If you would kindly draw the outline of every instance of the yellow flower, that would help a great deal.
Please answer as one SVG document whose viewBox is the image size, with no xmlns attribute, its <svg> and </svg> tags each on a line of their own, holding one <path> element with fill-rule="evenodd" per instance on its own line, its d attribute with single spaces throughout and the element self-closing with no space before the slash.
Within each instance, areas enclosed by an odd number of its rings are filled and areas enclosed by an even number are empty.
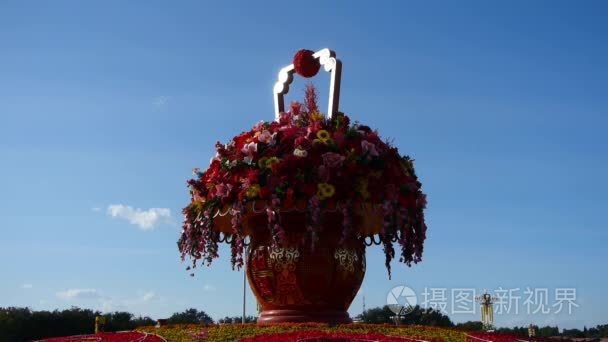
<svg viewBox="0 0 608 342">
<path fill-rule="evenodd" d="M 316 135 L 321 141 L 325 142 L 329 139 L 331 138 L 330 133 L 326 130 L 319 130 Z"/>
<path fill-rule="evenodd" d="M 261 169 L 265 169 L 267 167 L 267 163 L 268 159 L 267 157 L 263 157 L 258 160 L 258 167 Z"/>
<path fill-rule="evenodd" d="M 380 178 L 382 176 L 382 172 L 380 171 L 372 171 L 374 172 L 370 172 L 370 177 L 376 178 Z"/>
<path fill-rule="evenodd" d="M 273 165 L 279 162 L 281 160 L 278 158 L 273 156 L 273 157 L 268 158 L 268 160 L 266 162 L 266 167 L 268 168 L 272 168 L 272 164 Z"/>
<path fill-rule="evenodd" d="M 365 199 L 369 198 L 370 195 L 367 189 L 368 187 L 368 183 L 367 179 L 363 178 L 359 178 L 356 185 L 355 190 L 361 195 L 363 199 Z"/>
<path fill-rule="evenodd" d="M 409 160 L 406 160 L 402 159 L 400 164 L 401 164 L 402 169 L 407 176 L 411 176 L 411 171 L 413 170 L 414 166 L 412 161 L 408 159 Z"/>
<path fill-rule="evenodd" d="M 346 153 L 346 160 L 347 160 L 351 161 L 356 159 L 357 156 L 355 151 L 356 150 L 352 149 Z"/>
<path fill-rule="evenodd" d="M 277 163 L 281 160 L 278 158 L 273 156 L 269 158 L 265 157 L 260 158 L 258 162 L 258 167 L 261 169 L 269 169 L 273 166 L 272 165 Z"/>
<path fill-rule="evenodd" d="M 310 116 L 311 121 L 319 121 L 323 120 L 323 115 L 321 113 L 317 112 L 313 112 Z"/>
<path fill-rule="evenodd" d="M 326 183 L 319 183 L 318 186 L 317 197 L 318 195 L 320 199 L 324 199 L 332 197 L 335 193 L 335 188 L 333 185 Z"/>
<path fill-rule="evenodd" d="M 260 186 L 257 184 L 253 184 L 247 189 L 246 196 L 251 199 L 257 197 L 259 194 L 260 190 Z"/>
</svg>

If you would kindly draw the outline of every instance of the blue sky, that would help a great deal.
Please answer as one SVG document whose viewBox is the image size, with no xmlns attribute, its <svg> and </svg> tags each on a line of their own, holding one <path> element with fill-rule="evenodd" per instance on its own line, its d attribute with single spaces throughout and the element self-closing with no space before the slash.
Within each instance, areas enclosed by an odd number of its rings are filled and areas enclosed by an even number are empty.
<svg viewBox="0 0 608 342">
<path fill-rule="evenodd" d="M 101 1 L 88 3 L 61 1 L 30 3 L 4 1 L 0 6 L 0 304 L 46 309 L 76 305 L 106 310 L 127 310 L 160 318 L 188 307 L 203 309 L 216 318 L 241 313 L 242 273 L 230 271 L 226 248 L 215 264 L 190 278 L 180 263 L 176 245 L 180 227 L 180 209 L 189 201 L 185 183 L 195 166 L 206 167 L 216 140 L 226 141 L 260 120 L 273 120 L 272 87 L 280 67 L 289 63 L 296 49 L 331 47 L 345 63 L 340 109 L 393 139 L 401 152 L 412 155 L 429 201 L 427 213 L 429 229 L 423 263 L 410 268 L 395 264 L 394 278 L 388 281 L 379 248 L 368 250 L 368 269 L 363 286 L 367 307 L 384 305 L 388 291 L 397 285 L 408 285 L 421 295 L 425 287 L 450 290 L 455 288 L 498 289 L 520 288 L 523 303 L 525 288 L 548 288 L 551 305 L 555 288 L 576 288 L 578 306 L 573 314 L 497 315 L 496 325 L 549 324 L 572 328 L 605 323 L 608 316 L 606 227 L 608 148 L 605 132 L 608 127 L 608 25 L 605 19 L 608 8 L 604 2 L 424 2 L 328 3 L 311 1 L 292 6 L 287 2 L 143 2 Z M 289 96 L 299 97 L 304 83 L 297 80 Z M 353 315 L 361 312 L 361 293 L 350 308 Z M 455 321 L 474 319 L 477 315 L 451 315 Z M 248 313 L 255 313 L 255 304 L 249 291 Z M 142 217 L 137 208 L 157 217 Z"/>
</svg>

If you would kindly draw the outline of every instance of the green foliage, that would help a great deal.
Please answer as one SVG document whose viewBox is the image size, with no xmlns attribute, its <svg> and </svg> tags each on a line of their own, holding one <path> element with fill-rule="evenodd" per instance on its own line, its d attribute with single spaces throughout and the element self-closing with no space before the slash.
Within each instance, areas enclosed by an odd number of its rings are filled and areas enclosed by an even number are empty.
<svg viewBox="0 0 608 342">
<path fill-rule="evenodd" d="M 209 324 L 214 322 L 212 318 L 203 311 L 199 311 L 195 308 L 191 308 L 179 313 L 175 313 L 168 319 L 168 323 L 173 324 Z"/>
<path fill-rule="evenodd" d="M 118 312 L 108 313 L 103 315 L 106 319 L 105 329 L 104 330 L 109 332 L 114 331 L 121 331 L 132 330 L 139 326 L 146 325 L 153 325 L 157 322 L 149 317 L 139 317 L 135 318 L 134 315 L 128 312 L 120 312 L 116 311 Z"/>
<path fill-rule="evenodd" d="M 44 338 L 86 334 L 90 334 L 94 333 L 95 317 L 101 314 L 99 311 L 95 311 L 88 309 L 82 309 L 75 307 L 61 311 L 57 310 L 53 311 L 33 311 L 28 308 L 20 308 L 10 307 L 8 308 L 0 308 L 0 342 L 8 341 L 12 342 L 34 340 Z M 141 325 L 152 325 L 156 322 L 148 317 L 142 317 L 134 318 L 132 314 L 127 312 L 116 312 L 105 314 L 106 320 L 105 331 L 109 332 L 113 331 L 132 330 Z"/>
<path fill-rule="evenodd" d="M 483 329 L 483 323 L 479 321 L 466 321 L 468 322 L 460 323 L 456 324 L 455 328 L 459 330 L 466 331 L 482 331 Z"/>
<path fill-rule="evenodd" d="M 414 307 L 406 314 L 401 317 L 400 323 L 408 325 L 421 325 L 447 327 L 452 327 L 454 325 L 447 315 L 443 314 L 439 311 L 429 308 L 424 309 L 417 305 Z M 361 320 L 366 323 L 394 323 L 394 319 L 395 313 L 387 306 L 380 308 L 379 307 L 366 310 L 360 317 Z"/>
<path fill-rule="evenodd" d="M 94 332 L 94 321 L 95 317 L 100 312 L 74 307 L 61 311 L 32 311 L 28 308 L 21 308 L 10 307 L 6 308 L 0 308 L 0 341 L 22 341 L 38 339 L 46 337 L 52 337 L 83 334 L 89 334 Z"/>
<path fill-rule="evenodd" d="M 242 323 L 242 316 L 227 316 L 218 320 L 218 323 L 222 324 L 223 323 Z M 246 316 L 245 319 L 245 323 L 253 323 L 257 322 L 257 317 L 253 316 Z"/>
</svg>

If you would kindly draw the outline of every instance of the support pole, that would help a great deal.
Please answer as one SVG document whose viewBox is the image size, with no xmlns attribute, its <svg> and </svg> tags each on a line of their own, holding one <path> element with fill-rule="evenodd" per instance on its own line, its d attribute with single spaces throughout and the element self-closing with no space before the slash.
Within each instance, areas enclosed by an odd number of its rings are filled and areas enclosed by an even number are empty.
<svg viewBox="0 0 608 342">
<path fill-rule="evenodd" d="M 242 324 L 246 324 L 246 272 L 246 266 L 247 264 L 245 260 L 245 262 L 243 266 L 243 299 Z M 245 250 L 245 256 L 246 256 L 248 251 L 248 247 L 246 245 Z M 247 260 L 247 257 L 246 257 L 246 261 Z"/>
</svg>

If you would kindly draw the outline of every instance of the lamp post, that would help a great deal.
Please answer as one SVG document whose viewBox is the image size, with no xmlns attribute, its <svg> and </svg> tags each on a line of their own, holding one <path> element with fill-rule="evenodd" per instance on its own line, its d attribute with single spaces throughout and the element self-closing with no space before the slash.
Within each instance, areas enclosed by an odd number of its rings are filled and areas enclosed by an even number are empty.
<svg viewBox="0 0 608 342">
<path fill-rule="evenodd" d="M 530 324 L 528 328 L 529 339 L 530 338 L 532 338 L 536 336 L 536 329 L 535 329 L 536 327 L 532 324 Z"/>
<path fill-rule="evenodd" d="M 486 292 L 483 294 L 474 298 L 480 304 L 481 314 L 481 320 L 483 325 L 483 329 L 487 331 L 493 331 L 493 304 L 497 299 L 497 297 L 493 296 Z"/>
</svg>

